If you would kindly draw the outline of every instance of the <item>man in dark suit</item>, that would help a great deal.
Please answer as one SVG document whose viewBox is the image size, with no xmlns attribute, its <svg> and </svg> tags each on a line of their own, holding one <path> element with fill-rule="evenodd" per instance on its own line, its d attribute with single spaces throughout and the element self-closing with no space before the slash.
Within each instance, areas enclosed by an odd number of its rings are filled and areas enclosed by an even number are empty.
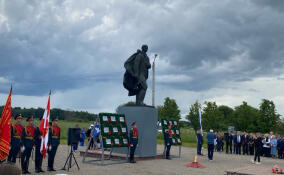
<svg viewBox="0 0 284 175">
<path fill-rule="evenodd" d="M 202 147 L 203 143 L 203 136 L 201 132 L 201 130 L 198 130 L 196 135 L 197 137 L 197 153 L 198 155 L 202 155 L 201 152 Z"/>
<path fill-rule="evenodd" d="M 225 134 L 226 148 L 226 152 L 228 155 L 229 151 L 230 149 L 230 154 L 232 154 L 232 149 L 233 135 L 232 136 L 231 131 L 227 131 L 229 132 Z"/>
<path fill-rule="evenodd" d="M 241 154 L 241 139 L 240 130 L 239 132 L 238 130 L 237 135 L 235 135 L 234 139 L 234 143 L 236 150 L 235 149 L 236 153 L 237 154 Z"/>
<path fill-rule="evenodd" d="M 247 154 L 248 156 L 248 149 L 249 137 L 246 131 L 244 131 L 244 134 L 242 136 L 242 143 L 243 151 L 243 155 Z"/>
</svg>

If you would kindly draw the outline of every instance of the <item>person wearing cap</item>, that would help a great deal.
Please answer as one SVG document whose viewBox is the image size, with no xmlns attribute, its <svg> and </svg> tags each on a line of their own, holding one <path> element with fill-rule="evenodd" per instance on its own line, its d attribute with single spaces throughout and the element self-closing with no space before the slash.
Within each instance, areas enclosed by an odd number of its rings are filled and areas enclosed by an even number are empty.
<svg viewBox="0 0 284 175">
<path fill-rule="evenodd" d="M 130 131 L 130 137 L 129 135 L 130 141 L 129 140 L 130 146 L 130 157 L 129 162 L 132 163 L 136 163 L 136 161 L 134 159 L 134 155 L 136 147 L 138 143 L 138 132 L 136 124 L 136 122 L 133 122 L 132 125 L 132 127 Z"/>
<path fill-rule="evenodd" d="M 54 160 L 56 153 L 58 147 L 60 143 L 60 129 L 58 125 L 58 118 L 56 117 L 55 116 L 52 120 L 52 125 L 49 130 L 48 148 L 48 166 L 47 170 L 50 171 L 57 171 L 54 168 Z"/>
<path fill-rule="evenodd" d="M 28 117 L 26 121 L 27 121 L 27 126 L 23 129 L 22 134 L 22 138 L 23 152 L 21 156 L 21 160 L 22 174 L 30 174 L 29 170 L 28 172 L 29 161 L 34 144 L 35 128 L 33 125 L 33 117 L 31 116 L 29 117 Z"/>
<path fill-rule="evenodd" d="M 35 134 L 35 171 L 36 173 L 45 172 L 42 169 L 42 165 L 43 157 L 40 150 L 41 146 L 42 138 L 42 133 L 39 128 L 39 127 L 40 126 L 36 127 Z M 42 117 L 40 117 L 39 119 L 41 122 Z"/>
<path fill-rule="evenodd" d="M 171 159 L 170 156 L 170 152 L 171 146 L 173 142 L 172 141 L 173 136 L 171 128 L 171 127 L 170 123 L 168 126 L 168 130 L 165 131 L 165 135 L 164 136 L 165 140 L 166 152 L 166 159 L 170 160 Z"/>
<path fill-rule="evenodd" d="M 22 121 L 22 116 L 21 114 L 17 114 L 14 118 L 16 122 L 13 127 L 12 125 L 11 128 L 11 147 L 8 158 L 8 162 L 11 162 L 16 163 L 16 159 L 19 152 L 21 148 L 21 140 L 23 128 L 24 128 L 21 123 Z"/>
<path fill-rule="evenodd" d="M 213 160 L 214 144 L 214 140 L 216 139 L 216 135 L 214 134 L 212 129 L 209 129 L 211 130 L 207 133 L 207 137 L 208 151 L 208 157 L 209 161 L 212 161 Z"/>
</svg>

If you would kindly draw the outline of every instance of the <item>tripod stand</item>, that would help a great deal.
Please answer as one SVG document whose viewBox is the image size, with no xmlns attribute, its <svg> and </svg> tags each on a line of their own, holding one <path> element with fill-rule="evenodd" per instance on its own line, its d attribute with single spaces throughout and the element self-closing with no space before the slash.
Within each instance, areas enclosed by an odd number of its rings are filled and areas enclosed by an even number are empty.
<svg viewBox="0 0 284 175">
<path fill-rule="evenodd" d="M 78 170 L 80 169 L 78 164 L 74 155 L 73 145 L 70 145 L 71 149 L 68 157 L 67 158 L 67 159 L 63 168 L 62 169 L 62 170 L 66 170 L 65 166 L 66 168 L 67 162 L 68 164 L 68 170 L 67 168 L 68 172 L 69 170 L 73 165 L 72 164 L 72 160 L 73 158 L 77 166 Z"/>
</svg>

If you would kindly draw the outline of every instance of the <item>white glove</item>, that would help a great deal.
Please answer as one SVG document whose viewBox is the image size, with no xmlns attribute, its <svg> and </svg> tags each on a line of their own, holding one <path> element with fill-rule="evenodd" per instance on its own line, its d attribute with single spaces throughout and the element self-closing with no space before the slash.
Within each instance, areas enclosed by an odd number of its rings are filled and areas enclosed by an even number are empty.
<svg viewBox="0 0 284 175">
<path fill-rule="evenodd" d="M 23 145 L 21 148 L 21 153 L 23 153 L 25 149 L 25 147 Z"/>
</svg>

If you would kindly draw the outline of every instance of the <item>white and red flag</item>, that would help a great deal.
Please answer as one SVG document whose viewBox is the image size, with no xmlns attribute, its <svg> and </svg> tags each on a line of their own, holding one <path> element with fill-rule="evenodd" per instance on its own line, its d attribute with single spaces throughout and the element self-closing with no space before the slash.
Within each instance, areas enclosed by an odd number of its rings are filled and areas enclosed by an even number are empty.
<svg viewBox="0 0 284 175">
<path fill-rule="evenodd" d="M 44 113 L 43 118 L 42 117 L 39 129 L 41 131 L 42 135 L 42 139 L 41 146 L 40 150 L 43 156 L 44 159 L 46 156 L 47 149 L 48 137 L 49 120 L 50 116 L 50 97 L 51 93 L 50 91 L 49 96 L 47 106 Z"/>
</svg>

